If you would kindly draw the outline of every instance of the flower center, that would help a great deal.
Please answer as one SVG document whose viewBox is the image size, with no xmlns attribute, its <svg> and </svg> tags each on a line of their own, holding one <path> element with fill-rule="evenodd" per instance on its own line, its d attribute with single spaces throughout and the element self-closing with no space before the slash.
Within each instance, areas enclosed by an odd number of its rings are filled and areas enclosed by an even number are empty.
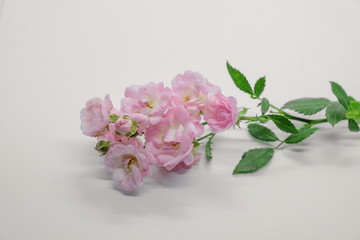
<svg viewBox="0 0 360 240">
<path fill-rule="evenodd" d="M 172 142 L 168 144 L 171 146 L 172 150 L 176 150 L 175 151 L 179 149 L 181 147 L 181 143 L 179 142 Z"/>
<path fill-rule="evenodd" d="M 172 145 L 176 148 L 174 149 L 178 149 L 180 146 L 180 142 L 175 142 L 177 143 L 172 143 Z"/>
<path fill-rule="evenodd" d="M 131 166 L 135 164 L 139 169 L 139 163 L 137 158 L 132 154 L 125 154 L 122 156 L 123 160 L 124 168 L 129 171 Z"/>
<path fill-rule="evenodd" d="M 149 102 L 148 102 L 145 104 L 148 108 L 153 109 L 155 107 Z"/>
</svg>

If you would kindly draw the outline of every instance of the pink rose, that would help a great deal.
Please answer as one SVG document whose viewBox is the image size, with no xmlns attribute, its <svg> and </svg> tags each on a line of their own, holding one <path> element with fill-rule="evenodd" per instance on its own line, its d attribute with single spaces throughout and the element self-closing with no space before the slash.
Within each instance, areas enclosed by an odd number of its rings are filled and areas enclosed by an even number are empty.
<svg viewBox="0 0 360 240">
<path fill-rule="evenodd" d="M 129 113 L 129 118 L 136 123 L 137 133 L 140 135 L 142 135 L 146 128 L 149 126 L 151 117 L 150 119 L 148 116 L 147 116 L 143 114 L 139 113 L 131 113 L 130 115 Z M 157 120 L 157 122 L 160 121 L 161 117 L 159 115 L 159 120 Z M 152 119 L 154 119 L 153 117 Z"/>
<path fill-rule="evenodd" d="M 141 114 L 147 117 L 149 124 L 155 124 L 159 122 L 162 115 L 166 112 L 169 107 L 171 103 L 171 92 L 170 88 L 164 87 L 164 83 L 149 83 L 149 84 L 141 86 L 134 85 L 125 89 L 125 98 L 122 99 L 121 104 L 121 112 L 128 115 L 135 114 Z"/>
<path fill-rule="evenodd" d="M 132 121 L 128 118 L 124 118 L 122 115 L 115 123 L 115 128 L 116 132 L 117 132 L 122 135 L 125 135 L 131 132 L 132 125 Z"/>
<path fill-rule="evenodd" d="M 236 123 L 238 116 L 238 111 L 236 105 L 236 99 L 233 97 L 225 97 L 221 93 L 214 95 L 207 98 L 206 104 L 204 112 L 204 120 L 208 122 L 209 127 L 212 132 L 217 133 L 225 130 L 234 126 Z"/>
<path fill-rule="evenodd" d="M 220 87 L 212 84 L 199 73 L 195 72 L 187 71 L 183 74 L 178 74 L 172 81 L 172 89 L 173 95 L 172 99 L 175 104 L 178 105 L 184 106 L 187 110 L 191 112 L 195 112 L 195 114 L 199 115 L 199 110 L 203 110 L 207 96 L 222 92 L 221 91 Z"/>
<path fill-rule="evenodd" d="M 164 167 L 168 170 L 173 170 L 177 165 L 182 164 L 187 167 L 191 167 L 196 162 L 197 158 L 192 155 L 193 143 L 194 138 L 202 134 L 204 130 L 203 126 L 201 124 L 197 124 L 193 122 L 185 108 L 181 106 L 170 108 L 158 124 L 149 126 L 145 133 L 146 145 L 146 149 L 155 157 L 155 161 L 158 166 Z"/>
<path fill-rule="evenodd" d="M 104 130 L 104 134 L 98 137 L 98 141 L 102 140 L 105 141 L 116 141 L 120 140 L 121 137 L 119 136 L 115 133 L 116 129 L 115 124 L 113 123 L 109 123 L 108 127 L 109 128 Z"/>
<path fill-rule="evenodd" d="M 105 127 L 109 124 L 109 115 L 113 109 L 113 105 L 108 95 L 106 95 L 105 100 L 98 98 L 93 98 L 86 102 L 86 106 L 81 110 L 81 128 L 84 135 L 91 136 L 98 136 L 104 134 Z"/>
<path fill-rule="evenodd" d="M 152 172 L 150 167 L 153 162 L 153 157 L 143 147 L 141 140 L 136 138 L 122 138 L 120 142 L 111 143 L 108 151 L 105 156 L 104 163 L 107 169 L 113 173 L 113 178 L 115 183 L 122 189 L 128 191 L 132 191 L 134 190 L 143 183 L 143 178 L 146 176 L 150 176 Z"/>
<path fill-rule="evenodd" d="M 179 170 L 182 169 L 188 169 L 192 167 L 194 163 L 199 162 L 202 156 L 202 154 L 194 149 L 193 149 L 189 155 L 181 162 L 175 166 L 172 170 L 173 171 Z"/>
<path fill-rule="evenodd" d="M 131 134 L 132 130 L 133 121 L 128 118 L 124 118 L 123 116 L 119 117 L 117 115 L 118 119 L 114 122 L 110 122 L 103 132 L 104 134 L 98 137 L 98 140 L 109 141 L 116 141 L 120 140 L 122 136 L 128 136 L 128 134 Z"/>
</svg>

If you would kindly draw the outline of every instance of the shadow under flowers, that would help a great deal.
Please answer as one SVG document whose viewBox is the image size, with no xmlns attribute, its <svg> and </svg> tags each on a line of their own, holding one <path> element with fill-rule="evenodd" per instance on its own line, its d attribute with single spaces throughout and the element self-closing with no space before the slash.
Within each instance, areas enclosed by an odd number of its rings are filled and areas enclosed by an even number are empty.
<svg viewBox="0 0 360 240">
<path fill-rule="evenodd" d="M 72 168 L 72 177 L 76 184 L 71 187 L 76 187 L 78 196 L 84 204 L 89 205 L 93 209 L 103 212 L 120 222 L 127 217 L 141 218 L 145 216 L 164 216 L 172 218 L 182 218 L 187 219 L 193 210 L 205 205 L 213 207 L 222 207 L 224 210 L 235 199 L 226 195 L 231 191 L 227 191 L 228 179 L 232 178 L 230 169 L 226 174 L 226 178 L 211 175 L 217 175 L 220 173 L 213 172 L 200 163 L 206 161 L 204 158 L 199 163 L 188 170 L 181 170 L 174 172 L 170 172 L 162 168 L 154 167 L 154 176 L 146 177 L 142 186 L 141 186 L 133 192 L 128 192 L 118 189 L 113 182 L 111 173 L 107 172 L 102 163 L 103 159 L 93 148 L 94 142 L 90 140 L 86 141 L 65 140 L 59 141 L 57 144 L 64 148 L 68 148 L 72 154 L 71 158 L 65 157 L 67 160 L 63 163 Z"/>
<path fill-rule="evenodd" d="M 359 158 L 358 158 L 360 146 L 360 134 L 349 132 L 344 126 L 339 128 L 327 129 L 321 129 L 308 139 L 299 144 L 282 146 L 279 150 L 288 158 L 302 165 L 307 164 L 343 165 L 343 166 L 360 164 Z"/>
</svg>

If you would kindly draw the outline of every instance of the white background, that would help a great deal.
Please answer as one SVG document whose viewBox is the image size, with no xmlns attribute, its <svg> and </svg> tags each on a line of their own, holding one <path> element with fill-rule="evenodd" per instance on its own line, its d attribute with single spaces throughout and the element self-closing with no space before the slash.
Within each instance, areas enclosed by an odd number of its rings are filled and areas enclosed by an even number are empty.
<svg viewBox="0 0 360 240">
<path fill-rule="evenodd" d="M 225 65 L 226 60 L 243 71 L 253 83 L 258 77 L 266 75 L 268 83 L 264 95 L 279 107 L 286 101 L 300 97 L 326 97 L 334 100 L 328 81 L 337 81 L 354 97 L 360 98 L 360 46 L 360 0 L 336 1 L 197 1 L 193 0 L 177 1 L 64 0 L 60 1 L 42 0 L 7 0 L 4 4 L 0 20 L 0 147 L 1 151 L 0 172 L 0 240 L 41 239 L 232 239 L 351 240 L 360 239 L 360 135 L 347 131 L 345 123 L 333 129 L 326 124 L 321 125 L 321 130 L 308 141 L 296 146 L 286 146 L 276 153 L 270 164 L 256 174 L 232 177 L 231 172 L 245 150 L 265 145 L 250 139 L 245 128 L 218 135 L 215 139 L 213 160 L 208 164 L 204 159 L 196 166 L 182 174 L 159 171 L 152 177 L 133 195 L 125 195 L 114 188 L 111 178 L 104 170 L 97 152 L 93 148 L 95 141 L 82 135 L 80 129 L 79 112 L 86 100 L 109 93 L 116 107 L 128 85 L 162 81 L 168 86 L 176 74 L 189 70 L 199 71 L 212 82 L 221 86 L 225 95 L 232 95 L 238 98 L 239 106 L 257 106 L 255 102 L 237 90 L 229 78 Z"/>
</svg>

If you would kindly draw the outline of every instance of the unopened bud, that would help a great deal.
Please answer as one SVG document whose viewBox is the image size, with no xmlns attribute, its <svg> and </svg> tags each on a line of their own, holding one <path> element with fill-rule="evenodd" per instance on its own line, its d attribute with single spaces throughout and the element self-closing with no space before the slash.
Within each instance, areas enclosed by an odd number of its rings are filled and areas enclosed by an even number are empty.
<svg viewBox="0 0 360 240">
<path fill-rule="evenodd" d="M 111 142 L 107 141 L 104 141 L 102 140 L 100 141 L 96 144 L 95 149 L 100 153 L 102 154 L 100 155 L 104 155 L 108 152 L 109 148 L 109 143 Z"/>
</svg>

